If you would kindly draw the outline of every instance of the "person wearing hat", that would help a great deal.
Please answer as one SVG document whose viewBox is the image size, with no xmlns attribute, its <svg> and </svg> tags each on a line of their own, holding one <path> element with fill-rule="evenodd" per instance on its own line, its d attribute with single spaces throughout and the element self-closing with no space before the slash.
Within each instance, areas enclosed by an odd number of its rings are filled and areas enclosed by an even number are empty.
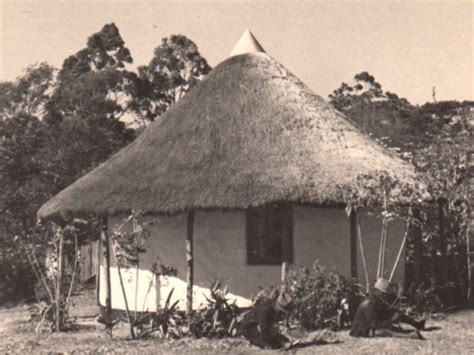
<svg viewBox="0 0 474 355">
<path fill-rule="evenodd" d="M 350 335 L 356 337 L 384 336 L 414 338 L 417 339 L 424 339 L 418 331 L 424 329 L 425 321 L 416 321 L 405 315 L 390 308 L 388 300 L 391 296 L 391 285 L 389 281 L 383 278 L 379 278 L 370 292 L 367 298 L 359 305 L 351 328 Z M 391 327 L 396 323 L 405 323 L 415 327 L 415 332 L 407 333 L 396 331 Z"/>
<path fill-rule="evenodd" d="M 291 303 L 291 298 L 285 293 L 275 291 L 272 296 L 273 302 L 260 303 L 255 305 L 247 311 L 243 313 L 239 327 L 239 333 L 252 344 L 262 348 L 280 349 L 285 348 L 289 348 L 292 344 L 288 338 L 279 332 L 276 326 L 279 317 L 283 314 L 287 313 Z"/>
</svg>

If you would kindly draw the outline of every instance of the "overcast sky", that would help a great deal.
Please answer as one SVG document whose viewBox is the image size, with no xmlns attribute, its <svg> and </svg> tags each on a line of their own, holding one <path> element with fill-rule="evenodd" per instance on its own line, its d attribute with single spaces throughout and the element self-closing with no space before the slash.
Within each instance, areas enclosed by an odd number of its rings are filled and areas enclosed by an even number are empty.
<svg viewBox="0 0 474 355">
<path fill-rule="evenodd" d="M 245 29 L 249 28 L 269 54 L 284 65 L 317 93 L 325 98 L 344 81 L 350 81 L 357 72 L 366 71 L 374 75 L 384 88 L 407 98 L 414 103 L 423 103 L 432 99 L 432 88 L 436 87 L 438 99 L 473 100 L 473 2 L 399 2 L 313 1 L 309 2 L 229 1 L 223 2 L 185 1 L 160 2 L 95 0 L 39 1 L 0 0 L 1 22 L 1 35 L 0 80 L 14 80 L 28 64 L 45 61 L 59 68 L 65 58 L 83 48 L 89 35 L 100 30 L 105 23 L 115 22 L 133 56 L 135 65 L 147 64 L 152 57 L 153 49 L 160 44 L 161 38 L 173 34 L 184 34 L 194 41 L 212 66 L 226 59 Z"/>
</svg>

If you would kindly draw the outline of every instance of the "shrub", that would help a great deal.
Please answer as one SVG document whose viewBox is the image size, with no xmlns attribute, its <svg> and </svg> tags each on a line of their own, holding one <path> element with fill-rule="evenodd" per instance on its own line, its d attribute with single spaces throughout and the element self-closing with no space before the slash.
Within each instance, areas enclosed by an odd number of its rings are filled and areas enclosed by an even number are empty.
<svg viewBox="0 0 474 355">
<path fill-rule="evenodd" d="M 433 278 L 427 282 L 423 282 L 418 284 L 412 283 L 405 293 L 405 295 L 401 301 L 399 308 L 404 311 L 407 315 L 415 317 L 420 316 L 426 313 L 432 313 L 439 312 L 443 306 L 438 294 L 438 288 Z"/>
<path fill-rule="evenodd" d="M 210 338 L 215 337 L 219 338 L 227 336 L 235 336 L 237 332 L 235 328 L 239 311 L 237 306 L 226 299 L 228 292 L 227 286 L 223 286 L 220 282 L 214 282 L 210 288 L 211 297 L 207 300 L 207 304 L 205 307 L 198 310 L 190 316 L 188 320 L 189 330 L 191 335 L 198 338 L 203 337 Z"/>
<path fill-rule="evenodd" d="M 164 308 L 160 309 L 154 314 L 145 316 L 135 322 L 138 338 L 144 338 L 152 335 L 161 338 L 180 338 L 186 336 L 192 336 L 198 338 L 219 338 L 236 335 L 236 321 L 238 314 L 238 308 L 234 303 L 230 303 L 226 298 L 228 291 L 227 286 L 223 286 L 220 282 L 214 282 L 210 288 L 210 298 L 207 299 L 207 304 L 189 315 L 185 315 L 184 312 L 177 309 L 177 305 L 178 301 L 172 304 L 170 302 L 173 290 L 169 294 L 166 302 Z"/>
<path fill-rule="evenodd" d="M 283 290 L 289 294 L 292 298 L 293 304 L 290 311 L 290 318 L 299 322 L 304 329 L 309 330 L 318 329 L 336 325 L 337 309 L 342 298 L 347 297 L 351 298 L 359 293 L 359 289 L 356 284 L 337 274 L 328 271 L 316 261 L 309 267 L 304 267 L 300 269 L 290 269 L 283 284 Z"/>
</svg>

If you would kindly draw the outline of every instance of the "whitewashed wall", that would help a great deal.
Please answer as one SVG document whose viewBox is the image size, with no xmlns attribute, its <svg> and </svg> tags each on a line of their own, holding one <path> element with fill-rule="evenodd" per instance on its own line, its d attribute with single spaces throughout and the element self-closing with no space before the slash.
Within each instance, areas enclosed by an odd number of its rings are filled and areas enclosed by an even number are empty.
<svg viewBox="0 0 474 355">
<path fill-rule="evenodd" d="M 194 308 L 206 301 L 204 295 L 208 295 L 208 288 L 213 280 L 222 280 L 228 285 L 231 292 L 230 298 L 234 299 L 240 306 L 248 305 L 250 296 L 258 291 L 260 287 L 265 287 L 279 283 L 281 269 L 280 265 L 247 266 L 246 231 L 245 211 L 224 212 L 220 211 L 208 211 L 196 212 L 194 230 L 194 261 L 195 269 Z M 151 236 L 147 242 L 147 252 L 141 256 L 136 309 L 154 311 L 157 304 L 163 305 L 171 289 L 174 288 L 173 300 L 180 300 L 179 306 L 184 309 L 186 292 L 185 275 L 186 270 L 185 253 L 186 217 L 184 214 L 170 217 L 149 217 L 147 221 L 154 220 L 151 230 Z M 321 208 L 302 206 L 294 206 L 293 211 L 293 238 L 294 262 L 296 266 L 310 265 L 316 258 L 330 270 L 350 277 L 350 253 L 349 220 L 343 209 Z M 362 234 L 370 271 L 370 284 L 375 281 L 381 225 L 381 219 L 361 215 Z M 402 222 L 393 222 L 389 225 L 386 261 L 386 266 L 392 266 L 403 236 L 404 226 Z M 157 253 L 165 264 L 172 265 L 178 269 L 177 277 L 162 277 L 157 281 L 150 270 Z M 112 256 L 111 282 L 112 286 L 112 308 L 125 309 L 116 267 Z M 130 309 L 135 309 L 135 269 L 124 273 L 124 280 Z M 359 281 L 365 285 L 364 274 L 359 250 L 358 261 Z M 110 230 L 121 223 L 124 217 L 110 217 L 109 224 Z M 402 282 L 404 273 L 404 263 L 401 261 L 397 274 L 397 279 Z M 105 287 L 100 287 L 101 305 L 105 300 Z M 104 270 L 101 266 L 101 285 L 104 280 Z"/>
</svg>

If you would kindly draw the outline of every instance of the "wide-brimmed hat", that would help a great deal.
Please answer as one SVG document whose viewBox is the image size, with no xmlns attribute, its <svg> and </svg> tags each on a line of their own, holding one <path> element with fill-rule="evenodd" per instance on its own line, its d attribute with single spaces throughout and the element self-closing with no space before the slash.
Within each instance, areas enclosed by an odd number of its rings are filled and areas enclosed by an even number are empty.
<svg viewBox="0 0 474 355">
<path fill-rule="evenodd" d="M 384 278 L 379 278 L 374 285 L 374 288 L 384 293 L 389 293 L 390 283 L 390 281 Z"/>
</svg>

